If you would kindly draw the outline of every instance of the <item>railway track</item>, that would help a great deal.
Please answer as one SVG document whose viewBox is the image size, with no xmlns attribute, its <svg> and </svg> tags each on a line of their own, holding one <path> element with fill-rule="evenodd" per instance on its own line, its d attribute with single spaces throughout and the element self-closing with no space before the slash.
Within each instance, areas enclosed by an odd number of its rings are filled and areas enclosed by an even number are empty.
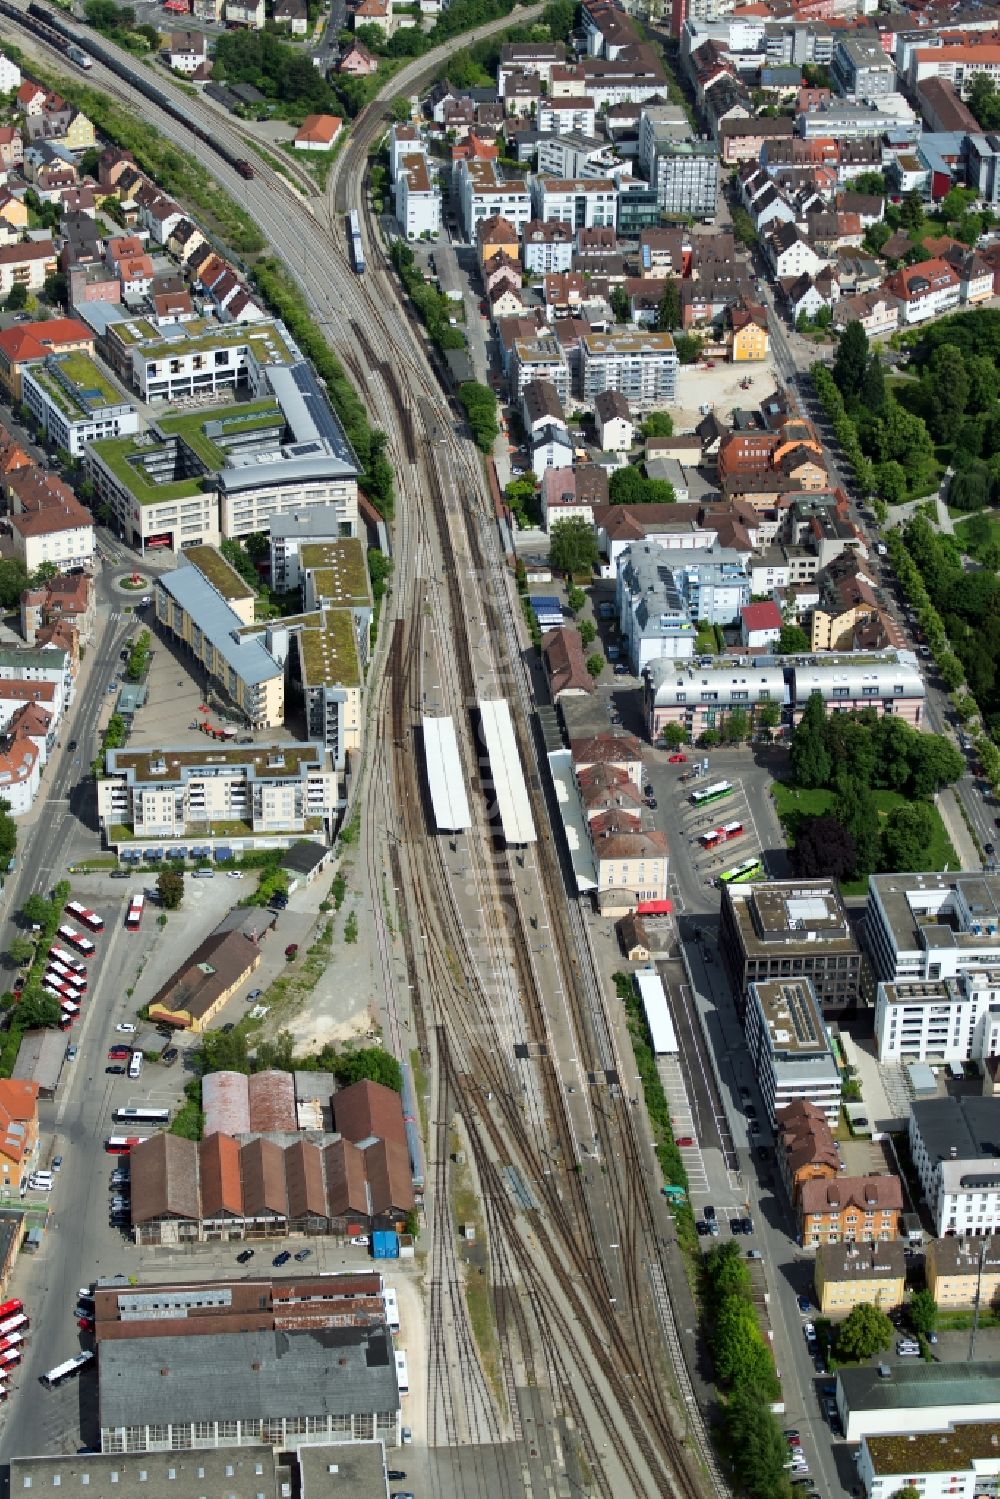
<svg viewBox="0 0 1000 1499">
<path fill-rule="evenodd" d="M 421 637 L 402 633 L 396 621 L 390 652 L 390 688 L 376 702 L 391 722 L 391 741 L 369 761 L 370 777 L 392 799 L 402 836 L 388 858 L 394 884 L 410 890 L 423 943 L 418 950 L 411 920 L 404 921 L 404 956 L 415 995 L 416 1041 L 424 1058 L 437 1053 L 447 1106 L 464 1118 L 487 1213 L 498 1332 L 503 1346 L 506 1398 L 514 1418 L 513 1368 L 529 1382 L 548 1382 L 562 1410 L 573 1418 L 593 1474 L 602 1473 L 596 1438 L 584 1412 L 595 1413 L 633 1494 L 673 1492 L 698 1499 L 702 1478 L 671 1418 L 658 1378 L 660 1351 L 647 1283 L 659 1244 L 655 1214 L 643 1183 L 646 1166 L 620 1082 L 606 1083 L 608 1104 L 596 1114 L 604 1159 L 616 1163 L 606 1176 L 621 1241 L 626 1305 L 609 1306 L 613 1287 L 594 1243 L 593 1220 L 552 1049 L 512 857 L 480 820 L 480 837 L 469 839 L 469 874 L 487 918 L 476 942 L 461 916 L 442 842 L 427 835 L 410 729 L 423 690 Z M 332 340 L 374 413 L 383 419 L 401 479 L 398 593 L 437 614 L 453 648 L 438 652 L 443 697 L 461 722 L 467 764 L 480 761 L 467 712 L 483 692 L 500 692 L 515 699 L 520 752 L 526 767 L 536 763 L 528 685 L 518 654 L 517 618 L 494 536 L 487 546 L 492 515 L 478 458 L 448 430 L 434 462 L 426 444 L 427 412 L 443 411 L 425 337 L 410 313 L 389 316 L 398 293 L 368 219 L 370 272 L 361 286 L 349 268 L 343 235 L 330 200 L 326 254 L 333 250 L 343 311 L 339 339 L 330 323 Z M 569 916 L 556 851 L 545 833 L 537 847 L 537 875 L 562 971 L 575 1041 L 587 1070 L 607 1072 L 608 1038 L 593 1029 L 602 1009 Z M 457 575 L 460 564 L 479 580 L 485 622 L 474 647 L 461 626 L 466 610 Z M 444 560 L 444 572 L 416 595 L 414 558 L 421 549 Z M 385 122 L 374 109 L 351 144 L 359 159 Z M 299 215 L 302 201 L 286 181 L 266 168 L 259 175 Z M 512 1168 L 534 1187 L 533 1206 L 515 1202 L 506 1172 Z M 131 106 L 131 93 L 105 69 L 93 80 Z M 515 1067 L 509 1041 L 518 1028 L 528 1040 L 529 1056 Z M 460 1309 L 451 1302 L 434 1313 L 437 1340 Z M 546 811 L 538 781 L 530 789 L 537 824 L 546 829 Z M 243 141 L 210 118 L 229 148 Z M 442 1262 L 440 1284 L 455 1287 L 454 1270 Z M 424 412 L 423 441 L 418 435 L 413 393 Z M 447 1169 L 434 1185 L 447 1205 Z M 447 1425 L 459 1416 L 453 1401 L 440 1418 Z"/>
</svg>

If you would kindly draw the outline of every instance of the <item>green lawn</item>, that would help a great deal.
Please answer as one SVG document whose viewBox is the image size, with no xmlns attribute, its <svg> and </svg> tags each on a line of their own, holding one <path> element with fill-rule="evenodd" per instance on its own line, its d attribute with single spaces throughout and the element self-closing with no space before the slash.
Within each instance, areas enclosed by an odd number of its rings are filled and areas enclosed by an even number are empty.
<svg viewBox="0 0 1000 1499">
<path fill-rule="evenodd" d="M 970 544 L 967 538 L 967 531 L 974 517 L 966 514 L 964 518 L 955 522 L 955 534 L 962 549 L 971 555 L 975 556 L 978 549 L 975 544 Z M 990 528 L 989 544 L 1000 544 L 1000 512 L 980 512 L 976 519 L 977 525 L 982 525 L 982 516 L 988 521 Z M 950 512 L 958 515 L 963 512 Z"/>
<path fill-rule="evenodd" d="M 780 782 L 774 782 L 772 788 L 776 810 L 792 841 L 796 822 L 799 817 L 824 815 L 831 812 L 836 799 L 836 792 L 822 789 L 796 790 Z M 930 803 L 934 829 L 927 864 L 927 870 L 958 869 L 959 860 L 936 807 Z M 898 807 L 910 805 L 910 799 L 899 793 L 886 790 L 874 790 L 872 794 L 880 820 L 886 818 L 891 811 Z M 867 894 L 868 880 L 843 883 L 842 890 L 846 896 Z"/>
</svg>

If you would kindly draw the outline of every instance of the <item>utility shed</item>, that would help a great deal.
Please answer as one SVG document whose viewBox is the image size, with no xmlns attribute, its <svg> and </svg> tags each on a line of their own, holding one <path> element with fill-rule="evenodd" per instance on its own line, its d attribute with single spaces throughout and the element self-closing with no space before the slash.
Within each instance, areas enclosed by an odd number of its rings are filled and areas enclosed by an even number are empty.
<svg viewBox="0 0 1000 1499">
<path fill-rule="evenodd" d="M 24 1032 L 12 1073 L 13 1079 L 33 1081 L 38 1085 L 40 1099 L 50 1100 L 54 1098 L 65 1058 L 66 1044 L 65 1033 L 57 1029 L 38 1029 Z"/>
</svg>

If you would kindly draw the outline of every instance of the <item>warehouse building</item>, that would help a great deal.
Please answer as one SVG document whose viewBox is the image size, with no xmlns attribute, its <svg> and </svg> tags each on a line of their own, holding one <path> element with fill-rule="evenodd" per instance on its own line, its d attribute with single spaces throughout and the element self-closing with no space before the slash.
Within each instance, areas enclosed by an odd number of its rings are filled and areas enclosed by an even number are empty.
<svg viewBox="0 0 1000 1499">
<path fill-rule="evenodd" d="M 141 1494 L 147 1499 L 206 1499 L 206 1495 L 237 1499 L 285 1499 L 292 1493 L 303 1499 L 385 1499 L 385 1444 L 374 1441 L 310 1446 L 279 1453 L 274 1447 L 253 1443 L 216 1450 L 122 1453 L 81 1452 L 77 1454 L 18 1457 L 11 1460 L 9 1493 L 17 1496 L 86 1491 L 94 1499 Z"/>
<path fill-rule="evenodd" d="M 277 1331 L 345 1325 L 380 1326 L 386 1322 L 382 1277 L 376 1270 L 357 1274 L 270 1276 L 143 1284 L 98 1282 L 94 1292 L 97 1343 L 101 1345 L 106 1339 L 158 1336 L 214 1336 L 233 1332 Z"/>
<path fill-rule="evenodd" d="M 857 1443 L 865 1436 L 938 1431 L 953 1423 L 1000 1420 L 1000 1363 L 980 1361 L 954 1364 L 916 1360 L 892 1365 L 868 1364 L 838 1370 L 836 1401 L 846 1441 Z"/>
<path fill-rule="evenodd" d="M 107 1340 L 102 1344 L 98 1366 L 101 1451 L 115 1453 L 227 1447 L 263 1443 L 281 1451 L 300 1444 L 381 1440 L 391 1446 L 399 1442 L 399 1396 L 392 1340 L 386 1325 L 283 1331 L 236 1332 L 212 1338 L 156 1336 Z"/>
</svg>

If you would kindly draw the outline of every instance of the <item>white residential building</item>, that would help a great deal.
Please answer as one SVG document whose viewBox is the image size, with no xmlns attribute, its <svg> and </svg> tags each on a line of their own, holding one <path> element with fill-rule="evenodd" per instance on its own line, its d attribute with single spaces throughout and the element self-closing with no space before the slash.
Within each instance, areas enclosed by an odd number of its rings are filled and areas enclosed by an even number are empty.
<svg viewBox="0 0 1000 1499">
<path fill-rule="evenodd" d="M 603 390 L 616 390 L 626 398 L 632 408 L 673 402 L 676 397 L 678 358 L 672 337 L 668 333 L 630 332 L 585 335 L 581 341 L 581 381 L 584 400 L 593 402 Z"/>
<path fill-rule="evenodd" d="M 426 235 L 436 236 L 441 226 L 441 198 L 431 179 L 426 158 L 422 151 L 400 157 L 396 178 L 395 191 L 396 217 L 408 240 Z"/>
<path fill-rule="evenodd" d="M 391 128 L 388 141 L 390 182 L 395 184 L 401 159 L 416 154 L 425 153 L 426 146 L 418 127 L 408 122 L 395 122 Z"/>
<path fill-rule="evenodd" d="M 833 1054 L 813 983 L 805 977 L 749 984 L 745 1020 L 747 1044 L 773 1127 L 777 1112 L 796 1100 L 805 1099 L 824 1111 L 831 1125 L 838 1119 L 841 1097 L 841 1074 Z M 734 850 L 734 862 L 738 862 L 738 850 Z"/>
<path fill-rule="evenodd" d="M 643 110 L 640 121 L 639 144 L 639 161 L 646 180 L 656 188 L 659 208 L 672 215 L 691 215 L 701 218 L 714 218 L 717 204 L 719 160 L 715 143 L 691 140 L 689 127 L 680 106 L 649 106 Z"/>
<path fill-rule="evenodd" d="M 1000 967 L 963 972 L 958 978 L 929 982 L 878 983 L 875 1015 L 875 1033 L 880 1061 L 931 1061 L 937 1063 L 981 1061 L 1000 1053 Z"/>
<path fill-rule="evenodd" d="M 466 236 L 470 241 L 475 239 L 477 222 L 497 215 L 505 218 L 518 232 L 532 217 L 531 195 L 521 179 L 509 180 L 503 178 L 495 161 L 461 160 L 456 168 L 455 185 L 462 223 Z"/>
<path fill-rule="evenodd" d="M 996 1143 L 1000 1136 L 1000 1096 L 964 1095 L 915 1100 L 910 1107 L 909 1140 L 911 1156 L 930 1214 L 933 1231 L 937 1237 L 993 1235 L 1000 1230 L 1000 1164 Z"/>
<path fill-rule="evenodd" d="M 867 1499 L 886 1499 L 906 1488 L 915 1488 L 922 1499 L 975 1499 L 979 1495 L 996 1493 L 1000 1479 L 1000 1420 L 950 1424 L 946 1429 L 916 1432 L 908 1429 L 892 1435 L 862 1436 L 857 1462 L 857 1471 Z"/>
<path fill-rule="evenodd" d="M 878 874 L 871 876 L 866 915 L 866 930 L 876 978 L 899 984 L 916 981 L 930 984 L 966 973 L 1000 968 L 1000 875 L 958 872 Z"/>
<path fill-rule="evenodd" d="M 616 227 L 618 196 L 616 185 L 610 178 L 552 178 L 536 177 L 531 186 L 536 215 L 544 221 L 558 220 L 575 228 Z"/>
<path fill-rule="evenodd" d="M 572 227 L 561 222 L 544 223 L 540 220 L 531 220 L 524 227 L 522 233 L 522 257 L 525 271 L 538 275 L 567 271 L 571 269 L 575 248 L 575 232 Z"/>
<path fill-rule="evenodd" d="M 0 52 L 0 93 L 7 94 L 20 87 L 22 79 L 21 71 L 18 65 L 4 54 Z"/>
<path fill-rule="evenodd" d="M 539 380 L 551 381 L 558 393 L 561 404 L 565 409 L 570 395 L 570 371 L 564 349 L 554 334 L 543 334 L 531 339 L 516 339 L 513 346 L 511 368 L 511 395 L 514 402 L 520 402 L 528 385 Z"/>
<path fill-rule="evenodd" d="M 540 133 L 562 135 L 569 133 L 579 133 L 589 136 L 594 135 L 596 114 L 594 99 L 587 97 L 543 97 L 539 102 L 537 114 L 537 127 Z"/>
<path fill-rule="evenodd" d="M 138 410 L 114 386 L 86 354 L 50 354 L 42 362 L 25 366 L 22 373 L 22 395 L 24 402 L 52 442 L 75 458 L 80 458 L 88 444 L 94 440 L 132 435 L 138 431 Z"/>
</svg>

